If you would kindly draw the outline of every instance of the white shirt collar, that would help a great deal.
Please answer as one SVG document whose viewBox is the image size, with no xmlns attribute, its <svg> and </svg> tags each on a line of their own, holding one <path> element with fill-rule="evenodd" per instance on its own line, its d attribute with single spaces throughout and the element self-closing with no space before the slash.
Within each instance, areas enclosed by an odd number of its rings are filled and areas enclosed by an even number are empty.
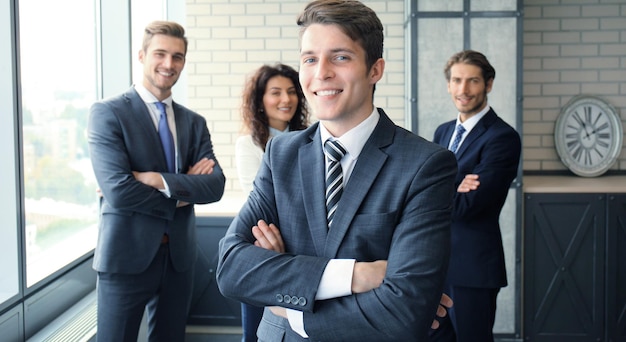
<svg viewBox="0 0 626 342">
<path fill-rule="evenodd" d="M 336 138 L 332 136 L 324 126 L 322 121 L 319 126 L 322 148 L 324 148 L 324 143 L 327 139 L 332 138 L 332 140 L 339 140 L 346 149 L 347 153 L 344 157 L 349 157 L 354 160 L 357 159 L 366 142 L 375 128 L 380 118 L 380 114 L 375 106 L 374 108 L 370 116 L 369 116 L 358 125 L 342 135 L 341 137 Z"/>
<path fill-rule="evenodd" d="M 468 119 L 464 122 L 462 124 L 466 131 L 464 135 L 466 136 L 486 114 L 491 108 L 488 104 L 480 112 L 475 115 L 474 115 Z M 457 116 L 456 124 L 455 127 L 459 124 L 461 124 L 460 117 L 460 112 Z"/>
<path fill-rule="evenodd" d="M 289 126 L 287 126 L 285 130 L 282 131 L 277 129 L 270 126 L 269 125 L 269 130 L 270 136 L 277 136 L 281 134 L 286 133 L 290 131 Z"/>
<path fill-rule="evenodd" d="M 141 84 L 137 84 L 134 86 L 141 99 L 146 103 L 152 103 L 159 102 L 159 100 L 149 91 Z M 169 107 L 170 107 L 171 109 L 173 100 L 171 95 L 162 101 L 164 103 Z"/>
</svg>

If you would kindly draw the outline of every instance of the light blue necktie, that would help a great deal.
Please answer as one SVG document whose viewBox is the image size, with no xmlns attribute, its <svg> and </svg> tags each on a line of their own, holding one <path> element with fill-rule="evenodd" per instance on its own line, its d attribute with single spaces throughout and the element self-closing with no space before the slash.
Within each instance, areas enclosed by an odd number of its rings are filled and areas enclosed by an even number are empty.
<svg viewBox="0 0 626 342">
<path fill-rule="evenodd" d="M 450 148 L 450 152 L 456 153 L 464 133 L 465 133 L 465 129 L 460 123 L 456 128 L 456 135 L 454 140 Z"/>
<path fill-rule="evenodd" d="M 157 102 L 155 103 L 160 113 L 159 125 L 158 126 L 158 131 L 164 151 L 167 163 L 169 173 L 175 173 L 175 148 L 173 136 L 169 128 L 166 111 L 165 108 L 165 104 L 161 102 Z"/>
</svg>

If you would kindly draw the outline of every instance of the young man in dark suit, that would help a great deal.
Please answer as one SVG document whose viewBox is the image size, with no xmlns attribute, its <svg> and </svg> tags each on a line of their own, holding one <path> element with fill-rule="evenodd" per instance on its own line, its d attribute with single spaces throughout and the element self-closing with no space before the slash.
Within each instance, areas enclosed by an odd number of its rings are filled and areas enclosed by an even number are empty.
<svg viewBox="0 0 626 342">
<path fill-rule="evenodd" d="M 500 288 L 507 285 L 504 255 L 499 221 L 499 217 L 511 184 L 517 175 L 521 146 L 519 134 L 496 114 L 487 101 L 487 94 L 491 91 L 495 77 L 495 70 L 481 52 L 466 50 L 453 55 L 448 61 L 444 70 L 450 95 L 458 111 L 457 119 L 439 125 L 434 136 L 435 142 L 455 152 L 459 170 L 455 183 L 457 188 L 452 218 L 452 246 L 450 263 L 444 292 L 452 298 L 454 304 L 440 329 L 434 332 L 432 341 L 484 342 L 493 341 L 493 330 L 496 308 L 496 298 Z"/>
<path fill-rule="evenodd" d="M 132 87 L 121 95 L 95 103 L 90 110 L 88 137 L 93 168 L 102 194 L 99 232 L 93 266 L 98 273 L 97 295 L 98 305 L 97 342 L 136 341 L 141 320 L 146 307 L 148 316 L 148 332 L 150 341 L 184 341 L 186 323 L 192 292 L 193 266 L 196 259 L 196 238 L 194 204 L 215 202 L 220 199 L 224 191 L 225 177 L 215 158 L 210 136 L 204 117 L 172 101 L 171 90 L 184 67 L 187 48 L 184 28 L 175 22 L 156 21 L 146 27 L 139 59 L 143 66 L 143 82 Z"/>
<path fill-rule="evenodd" d="M 437 308 L 448 264 L 450 224 L 456 162 L 452 153 L 395 125 L 383 110 L 374 106 L 373 97 L 376 83 L 383 77 L 383 26 L 375 12 L 356 0 L 318 0 L 308 4 L 298 20 L 300 30 L 300 81 L 308 103 L 320 121 L 304 131 L 287 133 L 273 138 L 268 145 L 251 194 L 220 243 L 220 257 L 217 273 L 218 286 L 224 295 L 254 305 L 266 307 L 257 335 L 260 341 L 413 341 L 426 341 Z"/>
</svg>

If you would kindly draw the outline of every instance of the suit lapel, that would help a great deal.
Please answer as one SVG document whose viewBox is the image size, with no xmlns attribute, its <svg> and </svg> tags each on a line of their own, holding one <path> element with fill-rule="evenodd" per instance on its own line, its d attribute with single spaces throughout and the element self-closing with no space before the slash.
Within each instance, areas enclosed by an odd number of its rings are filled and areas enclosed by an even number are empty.
<svg viewBox="0 0 626 342">
<path fill-rule="evenodd" d="M 124 94 L 125 99 L 130 107 L 129 115 L 132 115 L 137 122 L 137 127 L 142 127 L 145 134 L 146 140 L 149 144 L 159 147 L 156 151 L 161 151 L 154 154 L 159 158 L 159 163 L 164 171 L 167 170 L 167 164 L 163 148 L 156 127 L 149 111 L 146 107 L 146 105 L 134 88 L 132 88 Z"/>
<path fill-rule="evenodd" d="M 335 257 L 342 242 L 358 210 L 371 188 L 382 169 L 388 157 L 388 156 L 382 149 L 387 146 L 393 141 L 395 130 L 395 126 L 382 109 L 378 109 L 380 114 L 379 122 L 364 146 L 359 156 L 348 182 L 345 186 L 342 196 L 338 204 L 337 210 L 334 218 L 333 225 L 328 234 L 323 255 L 331 258 Z"/>
<path fill-rule="evenodd" d="M 302 191 L 306 217 L 317 255 L 323 255 L 326 238 L 328 231 L 326 219 L 325 194 L 325 167 L 320 135 L 317 125 L 311 131 L 311 141 L 300 148 L 298 160 L 302 183 Z"/>
<path fill-rule="evenodd" d="M 452 121 L 450 121 L 446 126 L 444 132 L 444 134 L 442 138 L 443 140 L 438 143 L 446 148 L 448 148 L 449 147 L 451 138 L 455 128 L 456 122 L 456 120 Z"/>
<path fill-rule="evenodd" d="M 180 106 L 173 101 L 173 107 L 177 132 L 176 136 L 176 141 L 178 161 L 177 165 L 179 170 L 187 170 L 190 165 L 183 165 L 188 159 L 186 154 L 190 150 L 188 147 L 190 143 L 189 136 L 190 138 L 190 134 L 179 134 L 178 132 L 191 132 L 191 128 L 189 120 L 187 115 L 183 115 L 185 110 L 182 106 Z"/>
</svg>

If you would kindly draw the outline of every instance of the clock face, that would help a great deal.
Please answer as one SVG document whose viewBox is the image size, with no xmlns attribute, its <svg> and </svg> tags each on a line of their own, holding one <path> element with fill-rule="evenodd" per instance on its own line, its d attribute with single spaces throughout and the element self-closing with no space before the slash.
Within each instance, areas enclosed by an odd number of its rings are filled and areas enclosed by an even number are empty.
<svg viewBox="0 0 626 342">
<path fill-rule="evenodd" d="M 555 144 L 559 155 L 563 163 L 575 174 L 586 177 L 594 177 L 605 173 L 614 163 L 619 155 L 622 145 L 622 124 L 614 109 L 609 104 L 598 98 L 590 96 L 580 96 L 575 98 L 566 105 L 558 118 L 555 128 Z"/>
</svg>

